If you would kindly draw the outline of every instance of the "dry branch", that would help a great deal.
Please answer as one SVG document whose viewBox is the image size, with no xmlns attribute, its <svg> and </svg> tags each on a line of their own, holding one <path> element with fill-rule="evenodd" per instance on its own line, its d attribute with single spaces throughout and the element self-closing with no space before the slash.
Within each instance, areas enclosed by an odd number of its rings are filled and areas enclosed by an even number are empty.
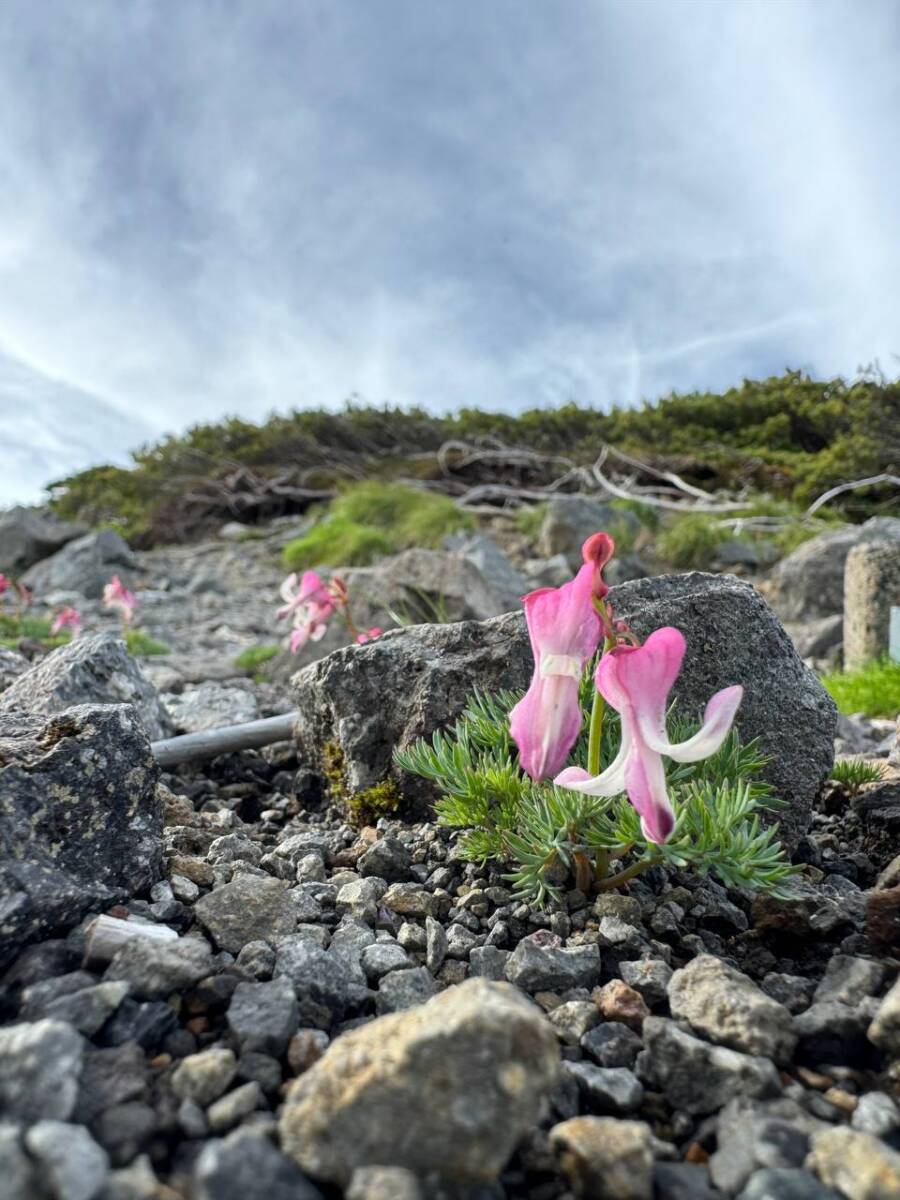
<svg viewBox="0 0 900 1200">
<path fill-rule="evenodd" d="M 293 712 L 251 722 L 183 735 L 151 743 L 151 749 L 159 766 L 165 769 L 189 761 L 211 758 L 221 754 L 257 748 L 280 741 L 290 740 L 293 735 L 293 727 L 299 714 Z"/>
</svg>

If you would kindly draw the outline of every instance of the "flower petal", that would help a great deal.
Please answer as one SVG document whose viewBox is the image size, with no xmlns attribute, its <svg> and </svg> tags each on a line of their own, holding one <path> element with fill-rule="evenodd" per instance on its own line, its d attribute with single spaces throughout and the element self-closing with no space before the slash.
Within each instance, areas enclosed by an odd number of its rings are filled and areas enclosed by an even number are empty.
<svg viewBox="0 0 900 1200">
<path fill-rule="evenodd" d="M 554 782 L 559 785 L 581 793 L 606 797 L 617 795 L 626 789 L 626 774 L 632 741 L 627 726 L 623 723 L 622 741 L 616 758 L 598 775 L 592 777 L 581 768 L 567 768 L 556 777 Z M 579 772 L 579 778 L 575 776 L 574 772 Z"/>
<path fill-rule="evenodd" d="M 739 684 L 721 690 L 713 695 L 707 703 L 702 727 L 695 735 L 681 743 L 672 744 L 665 738 L 647 738 L 648 746 L 678 762 L 693 762 L 709 757 L 719 749 L 730 731 L 735 716 L 743 696 L 743 689 Z"/>
<path fill-rule="evenodd" d="M 543 679 L 537 670 L 526 694 L 510 713 L 510 733 L 519 750 L 519 760 L 526 773 L 534 780 L 546 779 L 561 770 L 579 734 L 583 719 L 579 701 L 579 681 L 566 676 L 553 676 Z"/>
<path fill-rule="evenodd" d="M 626 785 L 629 800 L 640 816 L 643 833 L 649 841 L 659 844 L 666 842 L 674 829 L 675 819 L 666 788 L 665 772 L 659 754 L 636 741 L 625 771 Z"/>
</svg>

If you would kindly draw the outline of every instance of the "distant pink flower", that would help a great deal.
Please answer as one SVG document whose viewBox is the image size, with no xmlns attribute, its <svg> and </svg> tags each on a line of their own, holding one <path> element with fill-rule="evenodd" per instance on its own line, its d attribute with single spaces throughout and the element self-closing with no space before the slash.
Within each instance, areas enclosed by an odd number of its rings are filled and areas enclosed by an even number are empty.
<svg viewBox="0 0 900 1200">
<path fill-rule="evenodd" d="M 683 743 L 671 744 L 666 733 L 667 697 L 679 673 L 687 646 L 680 630 L 667 626 L 652 633 L 642 646 L 619 645 L 602 656 L 596 672 L 596 689 L 621 716 L 621 747 L 614 761 L 593 779 L 584 768 L 570 767 L 556 776 L 555 784 L 589 795 L 612 796 L 625 791 L 640 816 L 643 833 L 651 842 L 664 843 L 671 835 L 676 821 L 667 792 L 662 755 L 679 762 L 696 762 L 716 752 L 726 738 L 743 695 L 743 687 L 733 685 L 714 694 L 707 704 L 701 730 Z"/>
<path fill-rule="evenodd" d="M 4 594 L 12 585 L 12 581 L 4 574 L 0 572 L 0 595 Z"/>
<path fill-rule="evenodd" d="M 77 637 L 81 630 L 82 626 L 82 622 L 79 612 L 73 607 L 67 605 L 58 614 L 51 625 L 50 631 L 51 635 L 55 635 L 65 628 L 71 629 L 73 637 Z"/>
<path fill-rule="evenodd" d="M 115 610 L 119 612 L 125 625 L 130 623 L 138 604 L 137 596 L 125 586 L 116 574 L 111 579 L 104 587 L 102 601 L 105 608 Z"/>
<path fill-rule="evenodd" d="M 309 641 L 318 641 L 325 635 L 328 620 L 335 610 L 335 600 L 327 585 L 315 571 L 306 571 L 301 578 L 294 572 L 281 584 L 280 593 L 286 604 L 276 612 L 278 620 L 291 617 L 294 628 L 290 637 L 290 651 L 294 654 Z"/>
<path fill-rule="evenodd" d="M 524 770 L 535 780 L 547 779 L 562 768 L 579 734 L 583 720 L 579 699 L 579 685 L 585 667 L 598 648 L 605 627 L 596 607 L 609 590 L 602 577 L 602 570 L 614 552 L 614 542 L 606 533 L 597 533 L 584 543 L 582 550 L 584 564 L 573 579 L 562 587 L 537 589 L 524 597 L 523 603 L 534 660 L 534 672 L 528 692 L 510 713 L 510 733 L 519 750 L 519 760 Z"/>
<path fill-rule="evenodd" d="M 373 627 L 368 630 L 360 633 L 356 636 L 355 640 L 357 644 L 364 644 L 379 637 L 384 631 L 379 627 Z"/>
</svg>

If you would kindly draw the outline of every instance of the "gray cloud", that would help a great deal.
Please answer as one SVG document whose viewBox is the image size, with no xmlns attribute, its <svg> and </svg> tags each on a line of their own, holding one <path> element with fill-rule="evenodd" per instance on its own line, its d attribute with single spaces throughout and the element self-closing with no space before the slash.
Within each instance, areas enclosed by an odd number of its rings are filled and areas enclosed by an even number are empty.
<svg viewBox="0 0 900 1200">
<path fill-rule="evenodd" d="M 792 364 L 826 374 L 849 373 L 877 356 L 891 370 L 898 340 L 897 88 L 898 10 L 891 0 L 749 0 L 731 5 L 714 0 L 572 0 L 558 5 L 445 5 L 436 0 L 297 0 L 183 0 L 169 6 L 144 0 L 9 0 L 0 15 L 0 503 L 37 494 L 48 478 L 92 462 L 123 458 L 128 447 L 161 432 L 230 412 L 256 418 L 275 408 L 340 404 L 348 395 L 446 410 L 465 404 L 508 410 L 574 399 L 601 406 L 654 397 L 672 388 L 721 387 Z"/>
</svg>

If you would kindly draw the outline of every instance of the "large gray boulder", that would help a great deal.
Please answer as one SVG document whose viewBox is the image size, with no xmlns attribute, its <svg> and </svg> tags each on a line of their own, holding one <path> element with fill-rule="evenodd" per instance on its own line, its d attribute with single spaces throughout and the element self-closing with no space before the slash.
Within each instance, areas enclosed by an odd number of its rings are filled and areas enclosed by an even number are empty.
<svg viewBox="0 0 900 1200">
<path fill-rule="evenodd" d="M 505 688 L 524 689 L 530 680 L 532 662 L 522 614 L 512 613 L 483 622 L 466 621 L 441 625 L 422 625 L 391 631 L 367 645 L 345 647 L 300 670 L 291 680 L 298 716 L 295 734 L 309 760 L 322 766 L 325 747 L 336 747 L 342 756 L 347 788 L 356 793 L 384 780 L 392 772 L 392 751 L 453 722 L 461 712 L 475 687 L 491 692 Z M 412 802 L 433 800 L 433 787 L 417 777 L 404 778 L 404 792 Z"/>
<path fill-rule="evenodd" d="M 0 716 L 0 966 L 14 956 L 26 943 L 77 923 L 87 911 L 124 899 L 158 879 L 162 856 L 162 804 L 157 791 L 158 772 L 146 735 L 130 706 L 80 706 L 49 716 L 21 713 Z"/>
<path fill-rule="evenodd" d="M 786 621 L 806 621 L 842 613 L 844 597 L 844 570 L 850 549 L 863 542 L 882 540 L 900 541 L 900 518 L 875 517 L 858 526 L 851 526 L 807 541 L 776 565 L 772 572 L 768 586 L 769 599 L 781 618 Z"/>
<path fill-rule="evenodd" d="M 54 554 L 67 543 L 87 532 L 84 526 L 61 521 L 51 513 L 21 506 L 16 506 L 0 515 L 0 570 L 14 577 L 19 576 L 34 564 Z"/>
<path fill-rule="evenodd" d="M 833 701 L 801 659 L 769 606 L 751 586 L 733 577 L 694 573 L 628 582 L 611 589 L 609 597 L 617 616 L 627 619 L 642 638 L 664 624 L 680 628 L 689 643 L 684 667 L 672 693 L 681 711 L 699 717 L 713 692 L 739 682 L 746 690 L 736 723 L 746 740 L 758 736 L 766 753 L 773 757 L 765 775 L 789 806 L 778 817 L 788 844 L 807 827 L 812 802 L 832 766 L 836 711 Z M 298 738 L 310 759 L 321 763 L 324 745 L 340 750 L 346 785 L 354 792 L 367 788 L 391 775 L 392 750 L 454 722 L 475 687 L 487 692 L 528 687 L 533 661 L 522 612 L 479 623 L 420 626 L 394 631 L 367 645 L 342 649 L 296 673 L 293 680 Z M 398 775 L 406 798 L 416 805 L 435 798 L 427 781 Z"/>
<path fill-rule="evenodd" d="M 632 537 L 640 528 L 640 521 L 636 514 L 626 509 L 617 509 L 589 497 L 563 494 L 555 497 L 548 502 L 538 538 L 538 548 L 541 555 L 549 559 L 559 554 L 564 555 L 572 570 L 577 570 L 582 562 L 581 546 L 594 533 L 604 529 L 621 540 Z"/>
<path fill-rule="evenodd" d="M 544 1100 L 556 1081 L 559 1053 L 555 1032 L 538 1008 L 510 985 L 477 978 L 448 989 L 419 1007 L 381 1017 L 336 1039 L 320 1060 L 295 1081 L 279 1122 L 282 1150 L 313 1177 L 346 1186 L 355 1169 L 386 1162 L 419 1173 L 466 1181 L 494 1181 L 522 1136 L 536 1125 Z"/>
<path fill-rule="evenodd" d="M 87 704 L 131 704 L 151 740 L 159 740 L 169 732 L 170 722 L 154 687 L 143 675 L 121 640 L 109 633 L 76 639 L 50 653 L 27 671 L 18 675 L 0 695 L 0 715 L 22 713 L 47 714 L 60 712 L 74 705 Z"/>
<path fill-rule="evenodd" d="M 90 599 L 101 598 L 105 584 L 117 573 L 127 585 L 132 579 L 132 574 L 137 564 L 130 547 L 118 533 L 110 529 L 102 529 L 69 542 L 49 558 L 31 567 L 22 578 L 39 596 L 54 592 L 77 592 Z"/>
</svg>

